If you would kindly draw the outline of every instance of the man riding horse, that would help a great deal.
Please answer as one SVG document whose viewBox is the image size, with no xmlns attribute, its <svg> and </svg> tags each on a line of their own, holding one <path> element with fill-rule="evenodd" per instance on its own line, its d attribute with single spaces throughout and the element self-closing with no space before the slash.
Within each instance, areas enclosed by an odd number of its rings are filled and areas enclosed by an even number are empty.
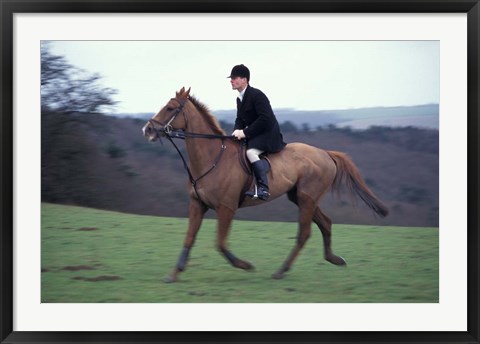
<svg viewBox="0 0 480 344">
<path fill-rule="evenodd" d="M 238 139 L 246 139 L 247 145 L 247 157 L 251 164 L 256 180 L 257 187 L 255 192 L 250 191 L 246 192 L 247 196 L 260 199 L 266 201 L 270 195 L 267 176 L 267 168 L 259 156 L 265 153 L 275 153 L 281 151 L 286 145 L 281 134 L 279 125 L 268 99 L 264 93 L 258 89 L 254 88 L 249 85 L 250 75 L 249 69 L 242 64 L 234 66 L 229 77 L 232 88 L 240 93 L 237 99 L 237 116 L 235 122 L 235 126 L 232 135 Z"/>
<path fill-rule="evenodd" d="M 248 147 L 270 152 L 282 150 L 269 156 L 272 176 L 268 192 L 263 184 L 261 196 L 265 199 L 271 192 L 268 202 L 286 193 L 289 200 L 299 207 L 298 231 L 294 246 L 288 257 L 272 277 L 276 279 L 284 278 L 286 272 L 290 270 L 297 257 L 311 235 L 311 226 L 314 222 L 322 233 L 324 245 L 324 259 L 330 263 L 341 266 L 347 264 L 343 258 L 333 253 L 332 246 L 332 221 L 322 210 L 319 204 L 322 197 L 328 190 L 339 191 L 342 186 L 353 195 L 357 195 L 365 204 L 377 214 L 383 217 L 388 214 L 388 209 L 375 195 L 362 178 L 359 170 L 346 153 L 325 150 L 302 143 L 284 144 L 276 121 L 267 99 L 261 92 L 248 86 L 249 75 L 248 69 L 244 66 L 231 71 L 232 87 L 241 91 L 245 90 L 243 97 L 244 104 L 239 107 L 235 137 L 248 138 Z M 208 209 L 213 209 L 217 215 L 217 231 L 216 248 L 232 266 L 250 272 L 255 268 L 251 263 L 235 256 L 228 246 L 228 236 L 237 209 L 260 204 L 254 199 L 242 199 L 244 186 L 248 183 L 251 177 L 241 167 L 242 143 L 236 142 L 227 136 L 207 107 L 190 94 L 190 90 L 183 88 L 144 125 L 142 132 L 152 142 L 164 137 L 173 143 L 174 138 L 184 139 L 189 161 L 188 165 L 177 147 L 191 181 L 188 228 L 180 255 L 171 274 L 164 279 L 167 283 L 176 282 L 180 273 L 185 270 L 191 250 L 194 244 L 204 216 Z M 258 178 L 265 184 L 266 178 L 257 171 Z M 255 121 L 254 113 L 258 117 Z"/>
</svg>

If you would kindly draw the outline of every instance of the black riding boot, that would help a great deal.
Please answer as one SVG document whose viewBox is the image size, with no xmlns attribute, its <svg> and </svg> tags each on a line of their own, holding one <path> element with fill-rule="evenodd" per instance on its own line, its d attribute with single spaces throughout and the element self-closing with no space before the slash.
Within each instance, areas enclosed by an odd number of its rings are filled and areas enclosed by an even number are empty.
<svg viewBox="0 0 480 344">
<path fill-rule="evenodd" d="M 254 198 L 258 198 L 262 200 L 267 200 L 270 194 L 269 191 L 267 176 L 267 171 L 263 161 L 259 160 L 252 164 L 252 168 L 255 176 L 256 182 L 256 191 L 249 191 L 245 193 L 248 196 Z"/>
</svg>

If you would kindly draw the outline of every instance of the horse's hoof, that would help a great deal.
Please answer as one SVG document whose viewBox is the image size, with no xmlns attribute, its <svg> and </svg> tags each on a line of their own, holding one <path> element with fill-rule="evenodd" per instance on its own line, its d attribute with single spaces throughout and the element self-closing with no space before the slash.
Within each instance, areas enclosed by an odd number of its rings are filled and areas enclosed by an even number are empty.
<svg viewBox="0 0 480 344">
<path fill-rule="evenodd" d="M 242 261 L 238 260 L 234 265 L 236 267 L 242 269 L 246 271 L 254 271 L 255 269 L 254 265 L 246 261 Z"/>
<path fill-rule="evenodd" d="M 346 266 L 347 264 L 345 260 L 342 257 L 338 256 L 333 256 L 325 259 L 327 260 L 327 261 L 335 265 L 340 266 Z"/>
<path fill-rule="evenodd" d="M 274 279 L 279 280 L 284 278 L 284 273 L 282 272 L 278 272 L 272 275 L 273 280 Z"/>
<path fill-rule="evenodd" d="M 176 278 L 171 276 L 168 276 L 166 277 L 162 280 L 166 283 L 172 283 L 176 282 Z"/>
</svg>

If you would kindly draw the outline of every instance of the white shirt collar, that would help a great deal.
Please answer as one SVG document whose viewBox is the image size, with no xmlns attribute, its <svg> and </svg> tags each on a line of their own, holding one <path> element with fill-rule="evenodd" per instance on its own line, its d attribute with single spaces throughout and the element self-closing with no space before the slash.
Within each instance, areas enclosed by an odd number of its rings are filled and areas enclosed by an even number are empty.
<svg viewBox="0 0 480 344">
<path fill-rule="evenodd" d="M 239 97 L 240 101 L 243 101 L 243 98 L 246 90 L 248 86 L 248 84 L 243 91 L 239 92 L 238 99 Z"/>
</svg>

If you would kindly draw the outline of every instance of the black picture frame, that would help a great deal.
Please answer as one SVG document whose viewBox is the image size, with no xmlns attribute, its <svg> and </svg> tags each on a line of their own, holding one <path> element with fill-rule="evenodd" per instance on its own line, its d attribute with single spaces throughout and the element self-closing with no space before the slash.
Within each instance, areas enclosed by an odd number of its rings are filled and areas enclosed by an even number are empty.
<svg viewBox="0 0 480 344">
<path fill-rule="evenodd" d="M 478 168 L 479 148 L 478 136 L 480 132 L 479 121 L 479 37 L 480 27 L 479 23 L 480 5 L 478 0 L 406 0 L 402 1 L 372 0 L 326 0 L 302 0 L 298 1 L 266 0 L 252 1 L 202 0 L 198 1 L 162 0 L 135 1 L 83 0 L 72 1 L 64 0 L 0 0 L 1 18 L 1 86 L 0 95 L 1 111 L 1 181 L 0 190 L 1 198 L 0 277 L 0 343 L 74 342 L 137 343 L 229 343 L 271 343 L 275 342 L 290 343 L 324 342 L 339 343 L 367 343 L 376 342 L 389 343 L 479 343 L 479 249 L 480 245 L 478 219 L 479 172 Z M 468 47 L 468 226 L 468 320 L 468 330 L 464 332 L 236 332 L 23 332 L 13 331 L 14 310 L 13 305 L 13 242 L 14 216 L 13 201 L 14 197 L 13 186 L 14 174 L 13 119 L 13 17 L 15 13 L 141 13 L 145 12 L 173 13 L 177 12 L 206 13 L 403 13 L 467 13 Z"/>
</svg>

